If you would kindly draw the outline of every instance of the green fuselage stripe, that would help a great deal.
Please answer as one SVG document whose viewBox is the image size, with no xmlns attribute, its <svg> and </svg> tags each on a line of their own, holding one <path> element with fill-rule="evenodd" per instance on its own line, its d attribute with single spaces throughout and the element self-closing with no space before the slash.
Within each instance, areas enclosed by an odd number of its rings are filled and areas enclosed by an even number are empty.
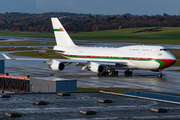
<svg viewBox="0 0 180 120">
<path fill-rule="evenodd" d="M 154 60 L 160 64 L 159 68 L 162 68 L 164 66 L 164 62 L 160 60 Z"/>
<path fill-rule="evenodd" d="M 67 55 L 63 55 L 64 57 L 69 58 L 80 58 L 93 59 L 103 59 L 116 60 L 129 60 L 142 61 L 155 61 L 159 63 L 160 64 L 159 68 L 162 68 L 164 64 L 164 62 L 160 60 L 152 59 L 140 59 L 136 58 L 138 59 L 131 58 L 133 59 L 129 58 L 118 58 L 104 57 L 94 57 L 80 56 L 73 56 Z"/>
</svg>

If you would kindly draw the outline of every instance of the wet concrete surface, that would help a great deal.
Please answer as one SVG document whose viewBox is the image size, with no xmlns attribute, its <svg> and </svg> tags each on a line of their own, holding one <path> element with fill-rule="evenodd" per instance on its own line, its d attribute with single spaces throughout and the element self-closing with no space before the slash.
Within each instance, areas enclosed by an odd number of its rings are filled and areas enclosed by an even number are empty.
<svg viewBox="0 0 180 120">
<path fill-rule="evenodd" d="M 5 120 L 10 120 L 8 119 L 14 120 L 18 119 L 25 120 L 38 120 L 36 119 L 45 120 L 60 120 L 58 119 L 67 120 L 87 120 L 85 119 L 93 120 L 130 120 L 158 120 L 156 119 L 163 120 L 180 120 L 180 107 L 178 106 L 180 105 L 154 101 L 136 98 L 127 97 L 119 95 L 114 95 L 109 93 L 95 92 L 84 92 L 80 93 L 75 93 L 71 93 L 70 92 L 71 96 L 58 96 L 57 93 L 41 93 L 19 94 L 9 94 L 12 96 L 9 98 L 0 98 L 0 108 L 1 106 L 0 115 L 1 113 L 0 119 Z M 163 108 L 168 110 L 168 113 L 163 113 L 151 112 L 151 108 Z M 23 116 L 15 118 L 6 116 L 5 114 L 10 112 L 16 112 L 21 114 Z M 81 110 L 89 110 L 98 112 L 94 115 L 85 115 L 80 113 Z M 50 103 L 46 105 L 37 105 L 33 104 L 33 101 L 44 101 Z M 97 101 L 100 99 L 109 99 L 113 101 L 112 103 L 101 103 Z"/>
<path fill-rule="evenodd" d="M 96 73 L 93 73 L 87 70 L 81 71 L 81 67 L 77 67 L 72 64 L 67 66 L 65 70 L 61 71 L 54 71 L 49 68 L 47 64 L 42 61 L 22 61 L 6 60 L 5 62 L 6 70 L 5 72 L 10 74 L 19 75 L 28 75 L 40 77 L 43 76 L 48 76 L 52 74 L 57 77 L 68 78 L 77 80 L 77 87 L 86 88 L 93 88 L 91 87 L 100 88 L 104 87 L 117 88 L 128 88 L 135 89 L 148 90 L 162 92 L 176 93 L 180 93 L 180 85 L 179 72 L 175 71 L 169 71 L 172 69 L 179 69 L 179 67 L 171 67 L 166 70 L 163 71 L 163 76 L 164 77 L 160 78 L 157 77 L 158 73 L 146 70 L 134 70 L 133 72 L 133 76 L 129 77 L 124 76 L 124 70 L 119 70 L 119 76 L 115 77 L 110 76 L 106 77 L 98 77 Z M 116 47 L 120 46 L 138 44 L 136 43 L 128 43 L 112 42 L 105 42 L 97 41 L 75 40 L 76 43 L 87 44 L 87 42 L 91 44 L 88 46 L 108 46 L 108 47 L 112 46 Z M 178 48 L 179 45 L 166 45 L 168 49 L 168 46 L 174 49 Z M 54 40 L 50 38 L 45 38 L 45 40 L 50 40 Z M 42 39 L 40 40 L 44 40 L 44 38 L 37 38 L 37 40 Z M 25 38 L 27 39 L 36 40 L 33 38 Z M 0 56 L 0 59 L 4 59 L 3 56 Z M 18 37 L 18 39 L 26 39 L 24 38 Z M 3 53 L 9 53 L 7 52 L 1 52 L 0 54 Z M 17 56 L 13 56 L 9 55 L 11 57 L 15 57 Z"/>
<path fill-rule="evenodd" d="M 167 70 L 163 71 L 163 77 L 158 79 L 157 74 L 159 73 L 146 70 L 134 70 L 133 72 L 133 76 L 130 77 L 124 76 L 124 70 L 119 70 L 119 76 L 98 77 L 96 73 L 93 73 L 87 70 L 81 71 L 81 67 L 75 66 L 72 64 L 66 67 L 65 70 L 61 71 L 54 71 L 49 68 L 47 64 L 42 61 L 24 61 L 6 60 L 5 63 L 5 72 L 10 74 L 19 75 L 29 75 L 35 77 L 39 77 L 48 76 L 52 74 L 57 77 L 72 79 L 76 79 L 77 81 L 77 87 L 84 88 L 101 88 L 105 87 L 114 88 L 125 88 L 146 90 L 162 92 L 176 93 L 180 93 L 180 87 L 179 72 Z M 0 59 L 3 59 L 3 56 L 1 56 Z M 172 69 L 174 68 L 173 66 Z"/>
</svg>

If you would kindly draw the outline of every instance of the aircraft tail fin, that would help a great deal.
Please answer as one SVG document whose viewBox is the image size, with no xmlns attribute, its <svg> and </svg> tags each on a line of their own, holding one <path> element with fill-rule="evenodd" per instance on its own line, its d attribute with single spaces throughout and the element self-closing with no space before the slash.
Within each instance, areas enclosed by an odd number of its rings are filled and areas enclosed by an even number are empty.
<svg viewBox="0 0 180 120">
<path fill-rule="evenodd" d="M 59 18 L 51 18 L 53 28 L 56 41 L 58 47 L 59 46 L 76 46 L 66 31 L 59 20 L 57 19 Z"/>
</svg>

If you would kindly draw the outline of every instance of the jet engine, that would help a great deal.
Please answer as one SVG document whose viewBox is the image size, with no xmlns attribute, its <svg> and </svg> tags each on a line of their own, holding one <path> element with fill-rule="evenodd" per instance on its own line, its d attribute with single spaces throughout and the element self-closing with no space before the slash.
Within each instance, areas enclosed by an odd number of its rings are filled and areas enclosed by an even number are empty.
<svg viewBox="0 0 180 120">
<path fill-rule="evenodd" d="M 50 67 L 52 68 L 52 70 L 56 71 L 60 71 L 64 70 L 65 66 L 65 64 L 61 62 L 55 61 L 54 61 Z"/>
<path fill-rule="evenodd" d="M 89 70 L 95 73 L 103 73 L 104 71 L 104 66 L 97 63 L 91 62 L 88 68 L 88 70 Z"/>
</svg>

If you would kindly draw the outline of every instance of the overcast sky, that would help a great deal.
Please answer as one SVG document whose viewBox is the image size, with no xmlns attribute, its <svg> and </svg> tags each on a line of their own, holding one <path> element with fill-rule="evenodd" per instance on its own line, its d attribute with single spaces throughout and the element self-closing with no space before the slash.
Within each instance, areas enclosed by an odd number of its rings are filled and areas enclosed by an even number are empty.
<svg viewBox="0 0 180 120">
<path fill-rule="evenodd" d="M 153 15 L 166 13 L 172 15 L 180 15 L 180 0 L 1 0 L 0 5 L 0 13 L 11 12 L 35 13 L 54 12 L 71 12 L 76 13 L 97 14 L 106 14 L 104 15 L 122 14 L 129 13 L 135 15 Z"/>
</svg>

